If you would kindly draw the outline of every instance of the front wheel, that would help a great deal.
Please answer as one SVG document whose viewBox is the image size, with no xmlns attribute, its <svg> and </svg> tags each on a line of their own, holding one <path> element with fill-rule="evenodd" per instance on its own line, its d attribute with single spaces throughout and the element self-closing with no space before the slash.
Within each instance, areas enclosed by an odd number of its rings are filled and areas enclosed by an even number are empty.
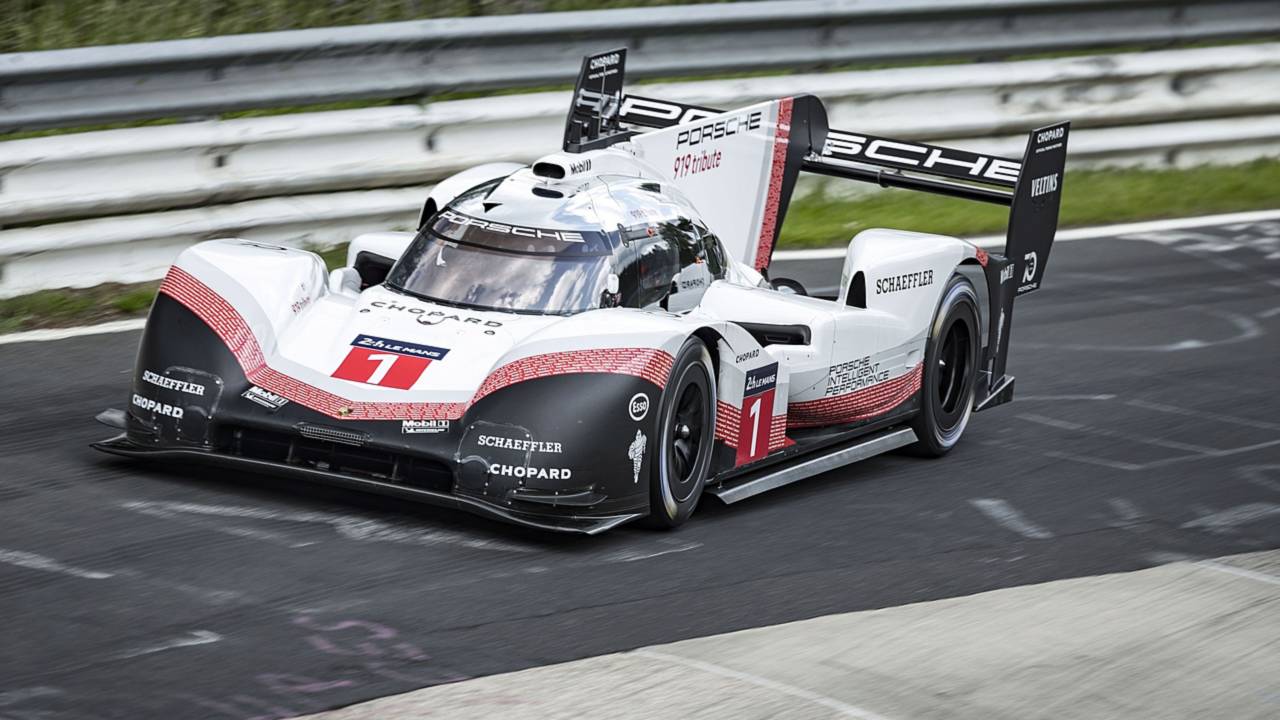
<svg viewBox="0 0 1280 720">
<path fill-rule="evenodd" d="M 650 483 L 650 504 L 649 525 L 665 529 L 674 528 L 687 520 L 695 508 L 702 493 L 710 464 L 714 433 L 715 380 L 711 356 L 703 342 L 691 337 L 676 356 L 670 380 L 663 393 L 658 417 L 657 462 L 652 463 Z"/>
<path fill-rule="evenodd" d="M 966 427 L 972 412 L 980 349 L 977 295 L 971 283 L 962 275 L 953 275 L 945 290 L 934 320 L 926 346 L 921 393 L 921 411 L 911 423 L 919 441 L 909 448 L 915 454 L 928 457 L 939 457 L 950 451 L 958 442 Z"/>
</svg>

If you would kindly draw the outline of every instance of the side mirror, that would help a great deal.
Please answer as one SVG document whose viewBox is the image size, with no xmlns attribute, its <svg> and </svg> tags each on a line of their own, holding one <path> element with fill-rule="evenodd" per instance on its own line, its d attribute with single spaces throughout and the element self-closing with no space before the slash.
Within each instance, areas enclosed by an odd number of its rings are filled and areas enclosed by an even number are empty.
<svg viewBox="0 0 1280 720">
<path fill-rule="evenodd" d="M 361 280 L 360 275 L 354 268 L 344 267 L 332 271 L 329 276 L 328 287 L 331 293 L 359 297 L 361 286 Z"/>
</svg>

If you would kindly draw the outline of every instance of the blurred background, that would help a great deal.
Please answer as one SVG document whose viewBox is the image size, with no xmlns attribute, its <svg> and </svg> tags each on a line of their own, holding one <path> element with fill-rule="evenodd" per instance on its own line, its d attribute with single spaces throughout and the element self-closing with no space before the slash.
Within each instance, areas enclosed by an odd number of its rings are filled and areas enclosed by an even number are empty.
<svg viewBox="0 0 1280 720">
<path fill-rule="evenodd" d="M 716 107 L 807 91 L 826 99 L 832 126 L 1018 155 L 1026 128 L 1066 118 L 1073 121 L 1071 176 L 1064 195 L 1062 227 L 1273 207 L 1280 173 L 1280 5 L 1268 0 L 1206 0 L 1202 2 L 978 0 L 731 2 L 697 5 L 617 0 L 324 1 L 4 0 L 0 13 L 0 329 L 11 330 L 134 316 L 145 311 L 159 276 L 182 247 L 200 240 L 232 234 L 330 251 L 364 230 L 408 227 L 430 183 L 474 163 L 531 159 L 556 146 L 580 56 L 618 45 L 630 48 L 628 77 L 663 85 L 646 93 Z M 865 227 L 886 226 L 969 235 L 1003 231 L 1005 217 L 997 207 L 807 179 L 782 231 L 781 248 L 837 246 Z"/>
</svg>

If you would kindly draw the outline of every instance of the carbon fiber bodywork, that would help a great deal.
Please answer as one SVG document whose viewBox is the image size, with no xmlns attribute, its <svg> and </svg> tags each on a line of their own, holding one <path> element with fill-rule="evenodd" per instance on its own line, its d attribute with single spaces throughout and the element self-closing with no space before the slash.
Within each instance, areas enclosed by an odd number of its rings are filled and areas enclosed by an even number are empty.
<svg viewBox="0 0 1280 720">
<path fill-rule="evenodd" d="M 124 434 L 94 446 L 118 455 L 199 461 L 324 481 L 447 505 L 535 527 L 594 533 L 648 513 L 649 440 L 655 436 L 655 412 L 633 421 L 629 402 L 640 393 L 655 400 L 662 390 L 649 381 L 629 375 L 584 372 L 525 380 L 482 397 L 458 420 L 378 420 L 336 419 L 253 386 L 224 342 L 187 308 L 163 294 L 158 296 L 140 346 Z"/>
</svg>

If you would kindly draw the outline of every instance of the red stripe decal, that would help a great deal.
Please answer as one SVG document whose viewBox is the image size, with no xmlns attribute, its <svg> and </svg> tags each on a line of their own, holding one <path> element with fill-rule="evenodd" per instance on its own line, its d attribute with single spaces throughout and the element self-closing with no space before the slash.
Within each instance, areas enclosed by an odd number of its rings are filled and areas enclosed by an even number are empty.
<svg viewBox="0 0 1280 720">
<path fill-rule="evenodd" d="M 784 98 L 779 101 L 777 124 L 772 151 L 773 157 L 767 198 L 759 234 L 755 264 L 755 270 L 762 270 L 768 266 L 778 229 L 777 225 L 787 149 L 789 144 L 790 123 L 792 114 L 792 98 Z"/>
<path fill-rule="evenodd" d="M 355 420 L 460 419 L 471 404 L 498 390 L 523 381 L 571 373 L 605 373 L 630 375 L 644 379 L 660 387 L 664 386 L 673 365 L 673 357 L 664 351 L 645 348 L 613 348 L 552 353 L 515 360 L 500 367 L 488 376 L 470 402 L 371 402 L 351 400 L 311 385 L 268 366 L 256 338 L 242 317 L 228 302 L 189 273 L 175 266 L 167 274 L 159 290 L 190 310 L 215 332 L 233 354 L 250 382 L 299 404 L 334 418 Z"/>
<path fill-rule="evenodd" d="M 922 365 L 917 365 L 914 369 L 896 378 L 843 395 L 789 404 L 788 412 L 789 423 L 793 427 L 807 427 L 833 425 L 871 418 L 888 412 L 909 399 L 920 389 Z"/>
</svg>

